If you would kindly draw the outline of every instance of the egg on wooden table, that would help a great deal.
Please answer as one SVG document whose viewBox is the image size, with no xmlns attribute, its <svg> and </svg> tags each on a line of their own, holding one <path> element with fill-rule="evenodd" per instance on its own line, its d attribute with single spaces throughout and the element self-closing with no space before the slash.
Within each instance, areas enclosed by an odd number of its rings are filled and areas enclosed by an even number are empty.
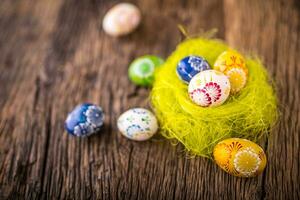
<svg viewBox="0 0 300 200">
<path fill-rule="evenodd" d="M 140 23 L 141 19 L 141 15 L 140 11 L 135 5 L 128 3 L 119 3 L 110 9 L 106 14 L 103 19 L 102 25 L 105 32 L 109 35 L 117 37 L 120 36 L 126 35 L 130 33 L 135 29 L 137 28 Z"/>
<path fill-rule="evenodd" d="M 152 85 L 154 81 L 154 77 L 155 71 L 158 67 L 164 63 L 163 59 L 157 56 L 151 55 L 145 55 L 134 60 L 130 65 L 128 71 L 129 78 L 134 84 L 147 87 Z"/>
<path fill-rule="evenodd" d="M 213 69 L 217 70 L 225 74 L 229 78 L 231 85 L 231 91 L 232 93 L 236 93 L 240 91 L 241 89 L 245 87 L 247 81 L 248 71 L 247 66 L 246 68 L 245 60 L 243 56 L 237 52 L 232 50 L 228 50 L 219 55 L 214 64 Z"/>
<path fill-rule="evenodd" d="M 88 136 L 93 134 L 100 130 L 104 123 L 104 114 L 102 108 L 96 105 L 89 103 L 84 103 L 77 106 L 69 113 L 65 122 L 65 128 L 69 134 L 80 137 Z"/>
<path fill-rule="evenodd" d="M 156 117 L 149 110 L 142 108 L 132 108 L 134 109 L 130 109 L 122 114 L 118 119 L 117 124 L 119 131 L 126 137 L 132 140 L 138 141 L 142 141 L 150 139 L 157 131 L 158 129 L 158 125 Z"/>
<path fill-rule="evenodd" d="M 214 159 L 218 166 L 228 173 L 235 176 L 242 177 L 253 177 L 259 175 L 264 169 L 266 165 L 266 156 L 263 149 L 255 143 L 245 139 L 235 138 L 232 138 L 221 141 L 214 147 L 213 153 Z"/>
<path fill-rule="evenodd" d="M 214 70 L 206 70 L 199 73 L 192 78 L 189 84 L 188 89 L 189 95 L 192 101 L 198 105 L 202 106 L 203 107 L 213 107 L 218 106 L 224 103 L 227 99 L 229 95 L 230 91 L 230 83 L 228 78 L 222 73 L 218 71 Z"/>
</svg>

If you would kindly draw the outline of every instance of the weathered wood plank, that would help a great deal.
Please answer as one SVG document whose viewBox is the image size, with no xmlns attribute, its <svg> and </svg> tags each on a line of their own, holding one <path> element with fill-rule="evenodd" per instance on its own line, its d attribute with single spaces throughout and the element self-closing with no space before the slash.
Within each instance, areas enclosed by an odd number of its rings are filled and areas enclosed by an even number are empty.
<svg viewBox="0 0 300 200">
<path fill-rule="evenodd" d="M 300 53 L 300 9 L 298 1 L 251 1 L 251 8 L 248 1 L 240 1 L 226 0 L 225 4 L 227 8 L 226 17 L 226 38 L 231 45 L 259 55 L 274 78 L 276 82 L 276 87 L 278 92 L 281 114 L 280 121 L 276 128 L 273 129 L 270 136 L 264 145 L 267 150 L 268 162 L 268 166 L 264 173 L 261 197 L 269 199 L 299 199 L 300 193 L 300 170 L 299 144 L 300 138 L 300 121 L 299 123 L 300 115 L 299 105 L 300 97 L 299 93 L 300 77 L 300 66 L 297 60 Z"/>
<path fill-rule="evenodd" d="M 0 135 L 0 161 L 1 165 L 0 172 L 1 181 L 0 194 L 0 199 L 9 198 L 23 198 L 34 199 L 39 198 L 42 188 L 46 149 L 47 139 L 46 135 L 48 118 L 48 106 L 36 109 L 36 99 L 39 94 L 38 78 L 41 67 L 47 48 L 48 38 L 52 28 L 56 10 L 59 8 L 59 2 L 37 1 L 26 2 L 22 1 L 2 1 L 0 7 L 0 22 L 1 26 L 0 43 L 0 67 L 1 71 L 0 80 L 1 85 L 0 116 Z"/>
</svg>

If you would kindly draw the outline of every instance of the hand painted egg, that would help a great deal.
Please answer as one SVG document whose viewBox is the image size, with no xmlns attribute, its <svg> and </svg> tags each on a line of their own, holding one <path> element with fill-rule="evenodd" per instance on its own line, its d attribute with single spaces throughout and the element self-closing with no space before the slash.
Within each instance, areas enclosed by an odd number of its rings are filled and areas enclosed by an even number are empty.
<svg viewBox="0 0 300 200">
<path fill-rule="evenodd" d="M 128 72 L 130 80 L 137 85 L 144 86 L 150 86 L 153 84 L 154 78 L 155 69 L 162 64 L 163 64 L 164 60 L 159 57 L 151 55 L 147 55 L 136 59 L 130 64 Z"/>
<path fill-rule="evenodd" d="M 102 126 L 103 126 L 104 120 L 104 114 L 101 107 L 99 107 L 93 104 L 87 103 L 83 103 L 85 104 L 78 105 L 73 111 L 69 113 L 65 122 L 65 128 L 67 131 L 69 133 L 76 136 L 88 136 L 99 131 Z"/>
<path fill-rule="evenodd" d="M 176 70 L 177 74 L 181 80 L 188 84 L 193 77 L 197 74 L 202 71 L 211 69 L 211 68 L 208 63 L 204 58 L 197 56 L 192 55 L 184 58 L 178 63 L 177 68 Z"/>
<path fill-rule="evenodd" d="M 219 54 L 219 56 L 215 62 L 213 69 L 220 71 L 225 74 L 229 78 L 231 85 L 231 92 L 234 93 L 238 92 L 243 88 L 246 86 L 248 70 L 245 64 L 245 60 L 242 55 L 232 50 L 231 50 L 223 52 L 220 56 Z"/>
<path fill-rule="evenodd" d="M 230 138 L 232 139 L 227 139 L 222 141 L 215 146 L 213 153 L 214 158 L 218 166 L 228 173 L 235 176 L 244 177 L 252 177 L 256 176 L 261 173 L 264 169 L 266 165 L 266 156 L 262 148 L 258 145 L 248 140 L 244 139 L 234 138 Z"/>
<path fill-rule="evenodd" d="M 207 70 L 199 73 L 192 78 L 189 84 L 188 89 L 189 95 L 192 101 L 198 105 L 205 107 L 211 107 L 218 106 L 224 103 L 228 97 L 230 92 L 230 83 L 228 78 L 222 73 L 218 71 L 212 70 Z"/>
<path fill-rule="evenodd" d="M 158 124 L 156 118 L 149 110 L 141 108 L 135 108 L 127 111 L 122 114 L 119 118 L 117 124 L 120 131 L 124 136 L 130 139 L 138 141 L 142 141 L 146 140 L 150 138 L 156 133 L 158 128 Z"/>
<path fill-rule="evenodd" d="M 128 3 L 119 3 L 110 9 L 104 17 L 102 25 L 105 32 L 110 35 L 113 36 L 120 36 L 128 34 L 132 32 L 140 24 L 141 18 L 141 14 L 139 10 L 135 5 Z"/>
</svg>

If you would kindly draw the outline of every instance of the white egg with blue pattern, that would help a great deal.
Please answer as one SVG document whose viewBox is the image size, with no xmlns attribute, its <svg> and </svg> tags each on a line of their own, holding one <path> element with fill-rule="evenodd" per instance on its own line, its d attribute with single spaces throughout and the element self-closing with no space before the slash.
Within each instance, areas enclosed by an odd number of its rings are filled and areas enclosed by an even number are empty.
<svg viewBox="0 0 300 200">
<path fill-rule="evenodd" d="M 157 120 L 153 113 L 146 109 L 142 108 L 134 108 L 125 112 L 118 118 L 117 125 L 119 130 L 122 134 L 123 135 L 129 139 L 137 141 L 144 141 L 149 139 L 156 133 L 158 129 L 158 125 Z"/>
</svg>

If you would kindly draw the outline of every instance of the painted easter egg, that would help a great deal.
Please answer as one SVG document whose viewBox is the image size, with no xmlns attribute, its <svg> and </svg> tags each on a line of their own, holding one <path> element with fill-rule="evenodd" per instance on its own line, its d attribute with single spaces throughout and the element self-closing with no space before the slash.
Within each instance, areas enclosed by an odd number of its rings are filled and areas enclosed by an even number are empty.
<svg viewBox="0 0 300 200">
<path fill-rule="evenodd" d="M 136 59 L 130 64 L 128 72 L 129 78 L 131 81 L 137 85 L 142 86 L 150 86 L 153 84 L 154 78 L 155 69 L 159 66 L 164 62 L 162 58 L 152 55 L 147 55 Z"/>
<path fill-rule="evenodd" d="M 207 70 L 199 73 L 192 78 L 189 84 L 188 89 L 189 95 L 192 101 L 198 105 L 205 107 L 211 107 L 218 106 L 224 103 L 228 97 L 230 92 L 230 83 L 228 78 L 222 73 L 218 71 L 214 70 Z"/>
<path fill-rule="evenodd" d="M 244 177 L 252 177 L 256 176 L 261 173 L 264 169 L 266 165 L 266 156 L 262 148 L 258 145 L 248 140 L 244 139 L 234 138 L 230 138 L 232 139 L 227 139 L 220 142 L 214 147 L 213 154 L 215 160 L 218 166 L 228 173 L 235 176 Z"/>
<path fill-rule="evenodd" d="M 141 18 L 141 14 L 139 10 L 135 5 L 128 3 L 119 3 L 113 7 L 108 11 L 104 17 L 102 25 L 105 32 L 110 35 L 113 36 L 119 36 L 126 35 L 132 32 L 140 24 Z"/>
<path fill-rule="evenodd" d="M 69 113 L 65 122 L 65 128 L 69 134 L 77 136 L 88 136 L 99 131 L 102 126 L 103 126 L 104 120 L 104 114 L 102 108 L 93 104 L 87 103 L 83 103 L 85 104 L 78 105 L 74 110 Z"/>
<path fill-rule="evenodd" d="M 225 74 L 229 78 L 231 85 L 231 91 L 232 93 L 236 93 L 240 91 L 241 89 L 245 87 L 247 80 L 248 70 L 245 63 L 245 60 L 242 55 L 241 55 L 235 51 L 231 50 L 228 50 L 219 55 L 214 64 L 213 69 L 220 71 Z"/>
<path fill-rule="evenodd" d="M 211 68 L 208 63 L 205 59 L 199 56 L 192 55 L 184 58 L 178 63 L 176 70 L 177 74 L 182 81 L 188 84 L 193 77 L 197 74 L 202 71 L 211 69 Z"/>
<path fill-rule="evenodd" d="M 142 141 L 146 140 L 150 138 L 157 132 L 158 126 L 157 120 L 155 116 L 148 110 L 143 108 L 133 108 L 123 113 L 119 118 L 117 122 L 117 125 L 120 132 L 126 137 L 130 139 L 138 141 Z"/>
</svg>

